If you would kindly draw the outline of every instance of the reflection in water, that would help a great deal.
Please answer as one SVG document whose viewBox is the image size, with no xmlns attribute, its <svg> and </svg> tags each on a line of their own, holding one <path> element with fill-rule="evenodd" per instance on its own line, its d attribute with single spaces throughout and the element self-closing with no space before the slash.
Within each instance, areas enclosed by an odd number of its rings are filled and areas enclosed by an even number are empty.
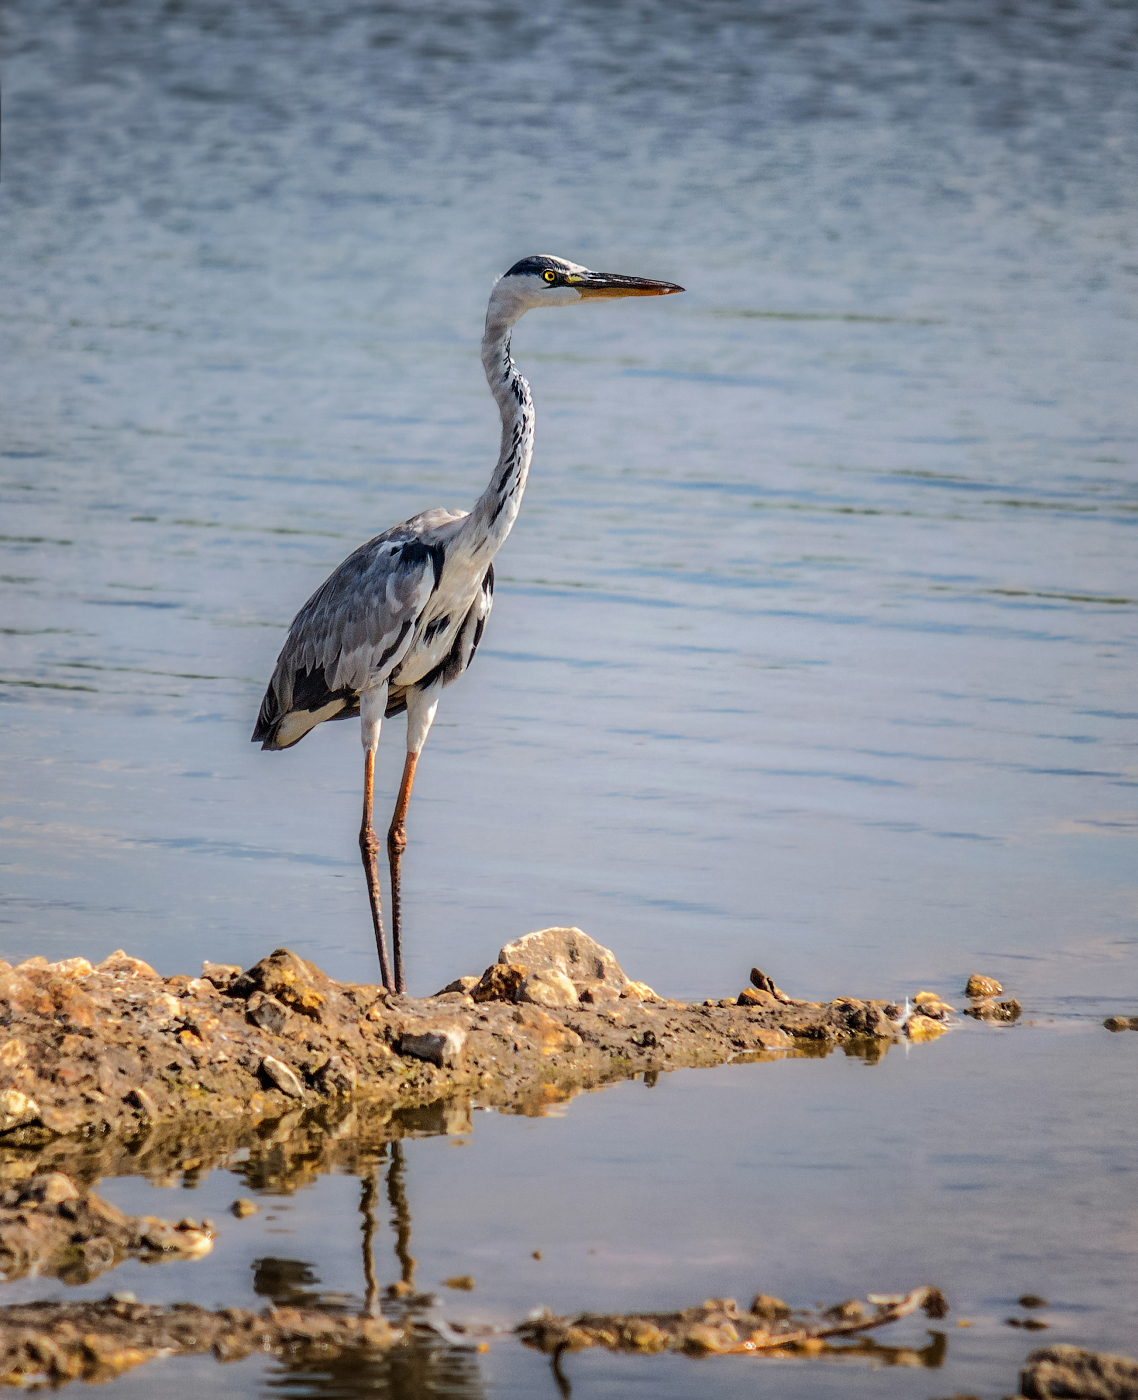
<svg viewBox="0 0 1138 1400">
<path fill-rule="evenodd" d="M 426 1400 L 430 1397 L 454 1397 L 464 1400 L 480 1400 L 486 1393 L 475 1357 L 468 1352 L 439 1345 L 426 1344 L 391 1355 L 341 1356 L 326 1362 L 283 1363 L 267 1376 L 263 1392 L 268 1395 L 351 1400 L 364 1396 L 382 1396 L 397 1400 Z"/>
<path fill-rule="evenodd" d="M 362 1313 L 373 1316 L 380 1312 L 405 1329 L 413 1344 L 390 1355 L 351 1353 L 324 1360 L 283 1358 L 264 1381 L 268 1393 L 310 1397 L 390 1396 L 394 1400 L 418 1400 L 430 1396 L 452 1396 L 472 1400 L 485 1394 L 477 1362 L 471 1348 L 451 1346 L 423 1322 L 423 1311 L 433 1299 L 414 1293 L 415 1258 L 410 1253 L 412 1222 L 405 1184 L 406 1158 L 401 1140 L 382 1144 L 367 1168 L 361 1164 L 362 1184 L 360 1203 L 364 1289 Z M 304 1286 L 317 1283 L 312 1267 L 300 1261 L 264 1258 L 255 1262 L 254 1291 L 280 1305 L 337 1304 L 324 1293 L 304 1292 Z M 374 1253 L 377 1225 L 379 1165 L 387 1158 L 386 1186 L 400 1279 L 385 1290 L 382 1306 Z"/>
<path fill-rule="evenodd" d="M 392 1223 L 396 1230 L 395 1252 L 401 1267 L 401 1282 L 408 1290 L 413 1289 L 415 1261 L 409 1252 L 411 1233 L 411 1219 L 403 1182 L 404 1160 L 402 1143 L 394 1139 L 389 1145 L 390 1163 L 387 1179 L 388 1199 L 393 1211 Z"/>
<path fill-rule="evenodd" d="M 308 1287 L 318 1282 L 310 1265 L 302 1261 L 265 1256 L 254 1261 L 253 1290 L 257 1296 L 270 1299 L 275 1306 L 315 1306 L 321 1303 L 322 1295 Z"/>
<path fill-rule="evenodd" d="M 363 1237 L 363 1271 L 365 1282 L 365 1314 L 373 1317 L 376 1313 L 377 1293 L 377 1281 L 375 1271 L 374 1254 L 375 1220 L 374 1211 L 377 1189 L 374 1174 L 364 1178 L 361 1195 L 360 1210 L 363 1217 L 362 1233 Z"/>
</svg>

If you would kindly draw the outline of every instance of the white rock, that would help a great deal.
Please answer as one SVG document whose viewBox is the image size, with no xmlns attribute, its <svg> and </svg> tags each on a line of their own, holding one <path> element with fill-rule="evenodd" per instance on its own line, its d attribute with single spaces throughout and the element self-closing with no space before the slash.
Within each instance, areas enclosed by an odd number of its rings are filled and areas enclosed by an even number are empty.
<svg viewBox="0 0 1138 1400">
<path fill-rule="evenodd" d="M 516 1000 L 552 1008 L 572 1006 L 577 1005 L 579 1000 L 574 984 L 565 973 L 553 970 L 532 972 L 524 979 L 517 993 Z"/>
<path fill-rule="evenodd" d="M 466 1039 L 466 1032 L 457 1026 L 433 1028 L 421 1031 L 408 1030 L 402 1033 L 399 1043 L 400 1054 L 435 1064 L 440 1067 L 454 1067 L 460 1062 Z"/>
<path fill-rule="evenodd" d="M 39 1107 L 34 1099 L 18 1090 L 8 1089 L 0 1093 L 0 1133 L 14 1128 L 37 1121 L 40 1113 Z"/>
<path fill-rule="evenodd" d="M 574 981 L 600 981 L 622 991 L 628 980 L 612 952 L 575 927 L 555 927 L 532 933 L 502 948 L 497 959 L 501 963 L 522 964 L 529 972 L 558 971 Z"/>
<path fill-rule="evenodd" d="M 265 1075 L 287 1096 L 303 1100 L 304 1090 L 294 1071 L 274 1056 L 264 1056 L 261 1063 L 261 1068 Z"/>
</svg>

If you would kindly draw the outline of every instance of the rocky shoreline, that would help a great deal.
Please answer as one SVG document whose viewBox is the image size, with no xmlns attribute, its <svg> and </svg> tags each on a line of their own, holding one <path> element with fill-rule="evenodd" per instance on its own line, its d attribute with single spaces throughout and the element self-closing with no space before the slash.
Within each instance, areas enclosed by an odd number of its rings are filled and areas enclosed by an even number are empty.
<svg viewBox="0 0 1138 1400">
<path fill-rule="evenodd" d="M 405 1106 L 458 1098 L 525 1112 L 613 1080 L 752 1057 L 823 1054 L 838 1046 L 879 1057 L 895 1041 L 936 1036 L 953 1010 L 930 993 L 917 993 L 915 1008 L 846 996 L 823 1004 L 789 997 L 756 968 L 740 996 L 697 1005 L 666 1000 L 624 974 L 612 954 L 576 929 L 550 929 L 508 945 L 481 977 L 460 978 L 431 998 L 397 996 L 380 987 L 338 983 L 287 949 L 279 949 L 247 970 L 206 962 L 201 976 L 161 976 L 144 962 L 118 951 L 95 968 L 83 958 L 0 965 L 0 1141 L 31 1146 L 74 1135 L 135 1137 L 161 1124 L 194 1120 L 254 1122 L 346 1100 Z"/>
</svg>

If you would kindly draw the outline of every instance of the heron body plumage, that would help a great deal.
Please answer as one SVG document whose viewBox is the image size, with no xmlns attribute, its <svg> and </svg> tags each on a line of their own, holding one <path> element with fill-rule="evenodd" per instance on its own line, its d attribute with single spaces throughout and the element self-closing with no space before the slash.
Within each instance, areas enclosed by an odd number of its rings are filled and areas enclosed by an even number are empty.
<svg viewBox="0 0 1138 1400">
<path fill-rule="evenodd" d="M 535 416 L 530 388 L 511 357 L 511 330 L 520 316 L 533 307 L 571 304 L 590 296 L 662 295 L 683 290 L 671 284 L 597 273 L 565 260 L 545 256 L 523 259 L 496 283 L 489 302 L 481 360 L 501 416 L 500 456 L 486 488 L 471 511 L 431 509 L 379 534 L 349 555 L 301 608 L 292 623 L 263 700 L 252 739 L 267 750 L 289 749 L 320 723 L 359 715 L 365 755 L 365 804 L 360 840 L 382 973 L 390 986 L 375 864 L 378 844 L 371 828 L 373 765 L 383 719 L 407 711 L 407 761 L 388 841 L 391 870 L 395 990 L 403 991 L 400 925 L 399 864 L 405 841 L 403 825 L 417 758 L 435 716 L 440 693 L 467 669 L 478 647 L 493 603 L 493 559 L 516 522 L 533 455 Z"/>
</svg>

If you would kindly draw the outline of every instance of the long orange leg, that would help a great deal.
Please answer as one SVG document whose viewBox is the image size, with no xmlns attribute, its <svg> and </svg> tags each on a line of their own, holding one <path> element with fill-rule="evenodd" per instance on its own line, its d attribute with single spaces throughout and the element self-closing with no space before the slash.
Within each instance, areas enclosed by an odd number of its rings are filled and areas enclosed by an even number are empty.
<svg viewBox="0 0 1138 1400">
<path fill-rule="evenodd" d="M 405 821 L 418 757 L 417 753 L 407 752 L 399 793 L 387 838 L 391 887 L 395 990 L 401 994 L 405 989 L 402 954 L 402 931 L 400 881 L 401 877 L 401 858 L 406 846 Z"/>
<path fill-rule="evenodd" d="M 381 909 L 381 890 L 377 867 L 379 842 L 372 826 L 374 768 L 375 751 L 369 748 L 365 750 L 365 768 L 363 813 L 359 842 L 366 877 L 373 924 L 383 984 L 389 990 L 393 990 Z"/>
</svg>

